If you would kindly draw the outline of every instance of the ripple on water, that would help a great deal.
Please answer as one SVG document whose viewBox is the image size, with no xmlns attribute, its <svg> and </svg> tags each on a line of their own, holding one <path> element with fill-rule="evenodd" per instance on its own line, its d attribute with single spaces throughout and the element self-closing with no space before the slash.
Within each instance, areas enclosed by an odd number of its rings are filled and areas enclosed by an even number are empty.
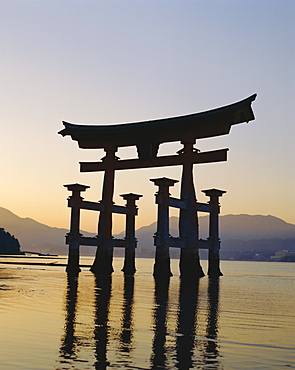
<svg viewBox="0 0 295 370">
<path fill-rule="evenodd" d="M 273 264 L 260 264 L 263 276 L 257 276 L 257 263 L 242 264 L 240 277 L 235 262 L 224 264 L 228 274 L 221 278 L 219 283 L 204 278 L 183 286 L 176 273 L 166 286 L 156 287 L 152 275 L 152 260 L 140 261 L 140 265 L 144 264 L 143 273 L 139 270 L 134 278 L 125 279 L 118 268 L 123 262 L 118 259 L 115 264 L 117 269 L 111 279 L 106 278 L 96 279 L 87 269 L 83 270 L 78 279 L 68 280 L 62 268 L 0 268 L 0 298 L 1 350 L 0 361 L 6 369 L 67 369 L 120 368 L 148 369 L 152 368 L 179 369 L 199 368 L 204 369 L 277 369 L 294 367 L 294 310 L 295 298 L 290 293 L 291 283 L 289 266 L 286 270 L 286 277 L 276 271 L 271 276 Z M 177 262 L 173 262 L 173 269 L 177 271 Z"/>
</svg>

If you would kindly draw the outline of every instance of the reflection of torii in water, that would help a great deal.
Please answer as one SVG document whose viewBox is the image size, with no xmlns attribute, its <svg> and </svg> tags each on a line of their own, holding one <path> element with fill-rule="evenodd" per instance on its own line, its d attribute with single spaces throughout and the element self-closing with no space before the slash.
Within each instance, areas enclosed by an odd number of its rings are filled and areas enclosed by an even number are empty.
<svg viewBox="0 0 295 370">
<path fill-rule="evenodd" d="M 92 209 L 100 211 L 98 230 L 98 236 L 95 242 L 87 242 L 98 247 L 95 261 L 91 269 L 95 274 L 109 274 L 113 271 L 112 266 L 113 247 L 117 246 L 112 236 L 112 212 L 128 214 L 128 210 L 124 211 L 113 205 L 113 201 L 115 170 L 182 165 L 183 169 L 181 183 L 181 196 L 179 200 L 168 198 L 167 208 L 158 221 L 163 226 L 158 226 L 155 241 L 160 260 L 158 272 L 154 270 L 154 274 L 170 274 L 170 268 L 161 268 L 163 258 L 163 267 L 168 265 L 169 253 L 160 253 L 168 248 L 170 243 L 181 248 L 181 257 L 180 268 L 182 277 L 199 277 L 204 275 L 199 262 L 198 248 L 203 247 L 210 249 L 209 262 L 209 276 L 220 276 L 219 263 L 219 248 L 218 225 L 216 221 L 216 214 L 210 222 L 210 232 L 208 244 L 198 241 L 198 230 L 197 211 L 209 212 L 210 216 L 214 213 L 218 213 L 218 198 L 224 192 L 214 189 L 204 191 L 210 198 L 209 204 L 196 203 L 196 198 L 193 177 L 193 165 L 197 163 L 209 163 L 221 161 L 226 161 L 228 149 L 224 149 L 206 152 L 199 152 L 193 147 L 197 139 L 212 137 L 228 134 L 232 125 L 255 120 L 250 104 L 256 99 L 256 94 L 239 102 L 223 107 L 200 113 L 170 118 L 134 123 L 96 126 L 71 124 L 64 121 L 65 128 L 58 133 L 64 136 L 69 135 L 74 140 L 78 142 L 80 148 L 87 149 L 96 149 L 103 148 L 107 155 L 98 162 L 85 162 L 80 164 L 80 172 L 104 171 L 104 179 L 102 200 L 98 205 L 83 209 Z M 161 240 L 164 224 L 169 233 L 169 225 L 166 221 L 169 205 L 180 209 L 179 232 L 179 238 L 175 241 L 168 237 L 165 243 Z M 160 143 L 178 141 L 183 144 L 183 149 L 174 155 L 166 156 L 157 156 Z M 71 230 L 67 241 L 70 246 L 69 254 L 73 257 L 77 254 L 74 250 L 80 244 L 87 244 L 86 238 L 79 237 L 79 230 Z M 126 160 L 120 160 L 115 154 L 118 147 L 131 146 L 137 146 L 138 158 Z M 68 271 L 72 269 L 77 270 L 77 255 L 68 267 Z M 161 208 L 161 189 L 159 189 L 157 203 Z M 139 195 L 133 195 L 135 200 L 139 199 Z M 154 178 L 155 185 L 160 186 L 163 182 L 156 183 Z M 126 201 L 130 194 L 124 194 Z M 75 234 L 77 241 L 71 237 Z M 68 186 L 69 191 L 74 188 Z M 126 252 L 128 247 L 125 241 Z M 82 187 L 80 191 L 87 190 Z M 126 240 L 129 238 L 126 233 Z"/>
</svg>

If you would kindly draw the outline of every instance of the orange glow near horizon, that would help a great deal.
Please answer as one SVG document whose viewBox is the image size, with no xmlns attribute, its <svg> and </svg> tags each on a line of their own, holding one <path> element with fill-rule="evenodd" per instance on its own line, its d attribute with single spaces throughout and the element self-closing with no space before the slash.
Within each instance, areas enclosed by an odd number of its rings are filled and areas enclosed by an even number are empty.
<svg viewBox="0 0 295 370">
<path fill-rule="evenodd" d="M 2 31 L 0 38 L 2 47 L 1 124 L 0 205 L 21 217 L 28 217 L 50 226 L 69 228 L 68 194 L 63 185 L 76 182 L 92 186 L 85 194 L 85 199 L 97 201 L 101 199 L 102 173 L 79 173 L 79 161 L 99 161 L 104 151 L 82 150 L 68 137 L 64 138 L 57 134 L 63 127 L 61 121 L 95 125 L 141 121 L 205 111 L 241 100 L 254 93 L 259 94 L 252 106 L 256 119 L 250 122 L 233 127 L 229 135 L 197 141 L 196 147 L 202 151 L 229 148 L 228 161 L 224 163 L 196 165 L 194 171 L 198 201 L 207 201 L 201 190 L 213 187 L 228 191 L 221 199 L 221 214 L 271 214 L 295 225 L 295 195 L 292 191 L 295 183 L 294 163 L 294 112 L 291 108 L 294 102 L 292 43 L 290 36 L 293 26 L 294 2 L 245 2 L 242 10 L 232 2 L 221 3 L 184 1 L 181 5 L 171 4 L 167 7 L 153 0 L 142 4 L 118 4 L 90 1 L 87 9 L 81 10 L 78 4 L 70 8 L 66 1 L 62 4 L 54 1 L 18 2 L 16 8 L 12 2 L 2 3 L 0 16 Z M 155 222 L 156 208 L 154 200 L 155 187 L 148 179 L 165 176 L 180 180 L 181 174 L 180 167 L 117 172 L 114 201 L 118 204 L 124 204 L 119 194 L 133 192 L 141 194 L 137 227 Z M 95 216 L 84 214 L 81 228 L 95 232 Z M 176 153 L 179 143 L 161 145 L 162 155 Z M 134 158 L 134 148 L 119 149 L 118 156 Z M 121 232 L 124 221 L 114 220 L 114 233 Z M 172 195 L 179 198 L 179 183 L 172 190 Z"/>
</svg>

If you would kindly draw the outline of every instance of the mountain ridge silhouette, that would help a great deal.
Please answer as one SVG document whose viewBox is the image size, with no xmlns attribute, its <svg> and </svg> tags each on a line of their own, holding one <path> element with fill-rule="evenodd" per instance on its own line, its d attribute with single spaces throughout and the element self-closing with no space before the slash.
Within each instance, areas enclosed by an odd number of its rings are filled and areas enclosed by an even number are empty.
<svg viewBox="0 0 295 370">
<path fill-rule="evenodd" d="M 220 216 L 220 236 L 222 243 L 221 249 L 225 248 L 227 244 L 231 244 L 235 241 L 237 245 L 255 245 L 255 241 L 265 245 L 267 244 L 264 240 L 269 240 L 269 245 L 274 239 L 273 245 L 284 245 L 283 240 L 290 241 L 289 245 L 293 245 L 293 238 L 295 241 L 295 225 L 287 222 L 275 216 L 252 215 L 244 214 L 237 215 L 229 214 Z M 0 226 L 13 235 L 19 240 L 22 251 L 30 251 L 55 254 L 67 254 L 67 247 L 65 244 L 65 236 L 70 230 L 63 228 L 52 227 L 41 223 L 31 218 L 23 218 L 16 215 L 6 208 L 0 207 Z M 149 225 L 141 227 L 135 232 L 138 239 L 138 253 L 143 250 L 149 251 L 149 255 L 154 252 L 153 239 L 153 235 L 156 230 L 156 222 Z M 204 239 L 208 238 L 208 226 L 209 220 L 208 216 L 199 217 L 200 233 L 200 237 Z M 177 227 L 178 221 L 177 217 L 170 217 L 170 234 L 177 237 Z M 93 255 L 96 248 L 84 246 L 81 249 L 81 254 L 86 255 Z M 83 231 L 80 232 L 85 236 L 93 236 L 96 234 Z M 113 236 L 115 237 L 124 238 L 124 232 Z M 114 254 L 121 255 L 123 250 Z M 226 242 L 231 240 L 231 243 Z"/>
</svg>

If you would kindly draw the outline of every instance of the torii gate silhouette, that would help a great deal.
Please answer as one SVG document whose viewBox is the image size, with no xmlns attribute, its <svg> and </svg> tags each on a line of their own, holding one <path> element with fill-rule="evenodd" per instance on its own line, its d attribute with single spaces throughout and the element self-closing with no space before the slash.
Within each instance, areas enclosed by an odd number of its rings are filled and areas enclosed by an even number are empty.
<svg viewBox="0 0 295 370">
<path fill-rule="evenodd" d="M 181 277 L 198 278 L 204 275 L 199 259 L 198 249 L 203 248 L 209 249 L 209 263 L 208 276 L 215 277 L 222 275 L 219 266 L 219 250 L 220 244 L 218 230 L 219 197 L 226 191 L 211 189 L 202 191 L 211 198 L 208 204 L 197 203 L 193 175 L 193 164 L 227 161 L 227 148 L 211 151 L 201 152 L 193 147 L 197 139 L 201 139 L 229 134 L 232 125 L 251 121 L 255 119 L 251 104 L 257 98 L 255 94 L 239 102 L 204 112 L 169 118 L 134 123 L 107 125 L 80 125 L 63 122 L 65 128 L 58 133 L 64 136 L 69 135 L 83 149 L 104 149 L 106 155 L 98 162 L 80 162 L 80 172 L 89 172 L 104 171 L 102 198 L 101 202 L 85 202 L 79 193 L 89 187 L 78 184 L 64 185 L 73 193 L 69 200 L 69 205 L 72 209 L 71 228 L 66 240 L 69 245 L 68 273 L 76 274 L 79 270 L 79 245 L 97 245 L 96 256 L 91 271 L 97 275 L 108 275 L 112 273 L 113 248 L 118 246 L 125 247 L 125 262 L 123 270 L 126 275 L 135 273 L 134 256 L 136 243 L 134 220 L 137 210 L 135 203 L 142 195 L 126 194 L 122 195 L 127 202 L 126 207 L 115 206 L 113 202 L 115 171 L 119 170 L 181 165 L 182 171 L 180 200 L 169 197 L 169 189 L 177 180 L 163 178 L 159 179 L 151 179 L 159 189 L 156 199 L 158 206 L 158 224 L 155 236 L 156 258 L 154 269 L 154 276 L 171 276 L 169 253 L 169 246 L 181 247 L 180 262 Z M 80 209 L 90 209 L 100 211 L 97 238 L 84 238 L 79 232 Z M 112 238 L 112 213 L 126 213 L 126 236 L 123 241 Z M 199 239 L 197 211 L 210 212 L 209 238 L 205 241 Z M 169 234 L 169 206 L 180 208 L 179 225 L 179 238 L 172 238 Z M 180 141 L 183 147 L 177 154 L 166 156 L 157 156 L 160 143 Z M 136 146 L 139 158 L 124 160 L 120 160 L 115 154 L 118 148 L 126 146 Z"/>
</svg>

